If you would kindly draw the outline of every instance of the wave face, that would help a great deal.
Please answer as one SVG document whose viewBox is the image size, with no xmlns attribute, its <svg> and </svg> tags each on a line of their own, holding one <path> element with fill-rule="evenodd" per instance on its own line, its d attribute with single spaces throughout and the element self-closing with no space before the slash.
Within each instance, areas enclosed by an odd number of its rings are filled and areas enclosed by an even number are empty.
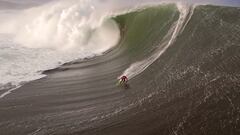
<svg viewBox="0 0 240 135">
<path fill-rule="evenodd" d="M 124 35 L 121 43 L 125 50 L 125 51 L 130 58 L 132 64 L 125 70 L 123 74 L 119 76 L 126 75 L 130 79 L 144 71 L 147 67 L 157 59 L 160 52 L 163 48 L 167 48 L 169 43 L 172 38 L 177 33 L 173 33 L 177 30 L 178 21 L 182 16 L 178 9 L 175 5 L 169 5 L 165 6 L 162 6 L 149 8 L 139 12 L 135 12 L 127 14 L 128 15 L 118 16 L 116 19 L 122 29 Z"/>
<path fill-rule="evenodd" d="M 10 13 L 2 13 L 0 16 L 7 18 L 0 23 L 0 33 L 8 33 L 0 35 L 0 58 L 1 62 L 0 73 L 1 78 L 0 85 L 0 89 L 4 89 L 19 85 L 21 83 L 22 83 L 40 78 L 46 76 L 40 73 L 45 70 L 55 68 L 64 63 L 78 59 L 82 59 L 96 56 L 101 54 L 113 47 L 117 44 L 120 38 L 120 31 L 118 26 L 115 21 L 113 21 L 107 11 L 103 11 L 103 9 L 97 7 L 89 1 L 82 0 L 80 1 L 63 1 L 55 2 L 40 7 L 28 9 L 23 11 Z"/>
<path fill-rule="evenodd" d="M 131 61 L 130 66 L 122 73 L 131 77 L 137 76 L 131 82 L 135 87 L 135 95 L 140 96 L 135 103 L 138 104 L 132 111 L 127 111 L 118 117 L 103 122 L 115 121 L 116 125 L 123 125 L 125 126 L 117 126 L 106 130 L 101 128 L 97 128 L 98 133 L 104 133 L 111 131 L 128 130 L 130 126 L 138 128 L 133 130 L 133 134 L 224 134 L 239 134 L 239 121 L 239 112 L 237 108 L 239 107 L 240 61 L 240 49 L 239 45 L 240 41 L 240 29 L 239 8 L 229 7 L 200 6 L 190 8 L 179 26 L 181 29 L 177 30 L 176 35 L 173 34 L 176 29 L 176 22 L 179 18 L 172 20 L 163 37 L 154 39 L 151 38 L 155 32 L 161 31 L 161 25 L 155 27 L 154 23 L 158 21 L 157 19 L 152 22 L 145 18 L 144 20 L 138 20 L 130 14 L 120 17 L 125 19 L 121 25 L 125 27 L 132 23 L 132 27 L 127 28 L 123 44 L 127 46 L 127 52 Z M 161 48 L 162 44 L 162 40 L 168 43 L 173 39 L 170 46 Z M 140 16 L 150 10 L 155 10 L 153 8 L 136 14 Z M 149 23 L 148 29 L 141 25 L 141 23 Z M 118 120 L 122 118 L 127 120 L 119 124 Z M 133 27 L 136 32 L 132 36 L 130 33 Z M 164 36 L 168 35 L 170 29 L 169 39 L 164 40 Z M 136 27 L 133 26 L 139 21 L 140 25 Z M 150 14 L 154 16 L 155 14 L 150 12 Z M 149 122 L 151 125 L 148 129 Z M 132 19 L 132 22 L 127 22 Z"/>
<path fill-rule="evenodd" d="M 165 25 L 170 25 L 171 23 L 171 27 L 167 29 L 169 30 L 168 31 L 162 39 L 161 38 L 157 33 L 153 32 L 153 31 L 147 34 L 149 37 L 141 37 L 144 38 L 150 41 L 155 41 L 156 48 L 152 51 L 150 56 L 145 56 L 145 60 L 138 61 L 130 65 L 130 67 L 124 71 L 124 72 L 120 77 L 124 75 L 129 77 L 128 78 L 130 79 L 139 74 L 142 72 L 156 60 L 160 57 L 175 40 L 178 35 L 184 28 L 188 22 L 191 18 L 193 12 L 189 6 L 186 6 L 178 4 L 177 6 L 179 13 L 180 11 L 179 16 L 177 21 L 173 23 L 174 19 L 174 14 L 172 15 L 172 19 L 166 18 L 163 17 L 167 16 L 171 16 L 169 12 L 175 8 L 170 6 L 165 6 L 164 9 L 161 9 L 163 11 L 158 11 L 159 9 L 156 11 L 149 11 L 151 12 L 146 11 L 147 15 L 153 15 L 157 12 L 158 12 L 165 15 L 159 16 L 155 15 L 156 19 L 160 19 L 165 22 L 165 24 L 161 24 L 156 20 L 152 20 L 153 18 L 150 19 L 146 18 L 144 19 L 149 20 L 146 22 L 152 25 L 149 25 L 149 26 L 145 24 L 144 27 L 146 27 L 146 25 L 149 31 L 150 30 L 158 28 L 160 33 L 163 34 L 162 29 L 167 26 Z M 159 38 L 158 41 L 155 39 L 148 39 L 152 36 L 156 36 Z M 158 26 L 153 25 L 151 24 L 154 23 L 158 23 Z M 141 20 L 137 20 L 137 19 L 133 21 L 144 22 Z M 134 37 L 129 37 L 126 34 L 127 38 L 132 38 Z M 143 31 L 145 32 L 141 32 L 146 34 L 147 31 Z M 136 27 L 140 27 L 142 26 L 138 26 Z M 150 9 L 153 10 L 153 9 L 154 8 Z M 138 28 L 134 29 L 137 30 L 137 29 Z"/>
</svg>

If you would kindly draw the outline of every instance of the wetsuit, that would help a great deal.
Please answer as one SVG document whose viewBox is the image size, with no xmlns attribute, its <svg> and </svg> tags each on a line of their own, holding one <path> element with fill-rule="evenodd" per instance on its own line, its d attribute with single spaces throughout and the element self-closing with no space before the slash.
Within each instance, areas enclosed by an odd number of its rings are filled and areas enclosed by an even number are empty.
<svg viewBox="0 0 240 135">
<path fill-rule="evenodd" d="M 128 81 L 128 78 L 126 76 L 122 76 L 121 78 L 121 82 L 124 83 Z"/>
</svg>

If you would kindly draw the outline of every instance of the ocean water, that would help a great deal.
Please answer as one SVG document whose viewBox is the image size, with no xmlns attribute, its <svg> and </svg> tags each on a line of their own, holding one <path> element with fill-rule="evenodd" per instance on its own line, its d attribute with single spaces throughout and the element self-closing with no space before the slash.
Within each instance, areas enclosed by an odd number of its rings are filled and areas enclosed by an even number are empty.
<svg viewBox="0 0 240 135">
<path fill-rule="evenodd" d="M 89 58 L 101 55 L 108 50 L 117 45 L 120 39 L 120 29 L 116 21 L 112 19 L 112 17 L 134 11 L 143 9 L 147 6 L 154 6 L 155 4 L 151 2 L 139 3 L 137 6 L 130 2 L 123 3 L 119 2 L 123 6 L 116 6 L 118 2 L 102 3 L 100 1 L 78 0 L 73 0 L 69 1 L 55 1 L 41 5 L 36 7 L 19 10 L 1 10 L 0 17 L 4 18 L 0 23 L 0 61 L 1 65 L 0 70 L 0 90 L 13 89 L 22 85 L 27 82 L 41 78 L 45 76 L 42 71 L 55 68 L 65 63 L 79 59 Z M 187 11 L 179 6 L 178 6 L 181 13 L 180 21 L 184 21 L 181 17 L 186 17 Z M 145 64 L 139 67 L 142 68 L 147 67 Z M 153 58 L 152 63 L 157 57 Z M 178 31 L 177 27 L 174 31 Z M 178 27 L 179 23 L 175 25 Z"/>
<path fill-rule="evenodd" d="M 9 10 L 3 9 L 0 13 L 1 22 L 0 23 L 0 78 L 0 89 L 8 89 L 16 87 L 30 81 L 44 77 L 42 71 L 58 67 L 62 64 L 70 61 L 98 56 L 117 45 L 120 39 L 120 29 L 117 23 L 111 18 L 114 16 L 146 8 L 146 6 L 155 6 L 164 3 L 168 3 L 168 1 L 131 1 L 127 2 L 119 1 L 115 1 L 111 2 L 107 1 L 75 0 L 67 1 L 61 0 L 63 1 L 53 1 L 36 7 L 18 10 L 11 9 Z M 173 43 L 180 32 L 184 30 L 193 13 L 194 9 L 192 5 L 195 1 L 190 1 L 191 4 L 184 2 L 177 2 L 177 7 L 180 14 L 178 20 L 172 25 L 158 49 L 146 58 L 136 61 L 121 74 L 126 75 L 132 78 L 142 72 L 164 53 L 165 50 Z M 11 1 L 10 2 L 21 5 L 22 3 Z"/>
<path fill-rule="evenodd" d="M 194 5 L 183 3 L 166 4 L 160 3 L 146 3 L 142 1 L 137 4 L 133 1 L 112 3 L 106 0 L 94 1 L 77 1 L 61 1 L 45 4 L 39 7 L 22 10 L 3 11 L 0 16 L 5 18 L 1 22 L 1 47 L 0 51 L 1 63 L 1 78 L 3 91 L 0 91 L 0 113 L 1 117 L 0 124 L 0 130 L 2 134 L 87 134 L 137 134 L 209 134 L 239 134 L 239 100 L 240 74 L 239 70 L 240 64 L 240 8 L 234 7 L 203 5 Z M 55 68 L 66 62 L 86 58 L 98 56 L 103 56 L 81 62 L 73 62 L 60 67 L 67 70 L 56 70 L 45 79 L 24 86 L 17 91 L 20 86 L 29 81 L 44 77 L 41 72 L 45 70 Z M 130 89 L 125 89 L 116 85 L 117 77 L 124 74 L 130 78 Z M 102 55 L 108 48 L 110 51 Z"/>
</svg>

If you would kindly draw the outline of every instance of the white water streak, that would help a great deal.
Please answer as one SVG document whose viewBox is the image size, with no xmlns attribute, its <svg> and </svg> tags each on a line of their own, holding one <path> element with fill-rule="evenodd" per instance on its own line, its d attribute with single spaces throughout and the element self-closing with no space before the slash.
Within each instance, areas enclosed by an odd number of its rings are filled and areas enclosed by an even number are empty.
<svg viewBox="0 0 240 135">
<path fill-rule="evenodd" d="M 196 7 L 196 5 L 193 5 L 190 9 L 190 13 L 189 13 L 187 21 L 185 22 L 183 28 L 182 28 L 180 33 L 182 33 L 185 28 L 188 24 L 191 19 L 193 14 L 194 14 L 194 11 Z"/>
<path fill-rule="evenodd" d="M 7 95 L 11 93 L 15 90 L 21 87 L 22 86 L 18 86 L 16 87 L 11 89 L 7 91 L 0 95 L 0 99 L 5 97 Z"/>
</svg>

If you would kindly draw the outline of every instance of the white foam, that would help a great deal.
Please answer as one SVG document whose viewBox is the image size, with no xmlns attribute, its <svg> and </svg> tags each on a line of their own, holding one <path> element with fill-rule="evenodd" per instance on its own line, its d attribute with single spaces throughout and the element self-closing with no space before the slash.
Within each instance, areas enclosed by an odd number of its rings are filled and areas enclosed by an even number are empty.
<svg viewBox="0 0 240 135">
<path fill-rule="evenodd" d="M 1 27 L 0 32 L 5 33 L 14 33 L 16 42 L 24 46 L 31 48 L 53 48 L 59 50 L 63 50 L 74 49 L 79 48 L 83 50 L 86 48 L 88 49 L 88 45 L 90 46 L 96 42 L 96 35 L 98 41 L 103 42 L 108 38 L 109 44 L 102 44 L 94 47 L 99 48 L 103 47 L 108 49 L 113 46 L 112 43 L 118 41 L 119 37 L 119 31 L 116 24 L 112 22 L 105 23 L 108 13 L 102 10 L 95 7 L 94 3 L 88 0 L 80 0 L 78 1 L 63 1 L 51 3 L 51 4 L 36 8 L 32 8 L 18 13 L 7 18 L 4 23 L 0 23 Z M 104 34 L 97 34 L 94 32 L 101 32 Z M 105 25 L 102 27 L 103 23 Z M 94 49 L 92 51 L 94 54 Z"/>
</svg>

